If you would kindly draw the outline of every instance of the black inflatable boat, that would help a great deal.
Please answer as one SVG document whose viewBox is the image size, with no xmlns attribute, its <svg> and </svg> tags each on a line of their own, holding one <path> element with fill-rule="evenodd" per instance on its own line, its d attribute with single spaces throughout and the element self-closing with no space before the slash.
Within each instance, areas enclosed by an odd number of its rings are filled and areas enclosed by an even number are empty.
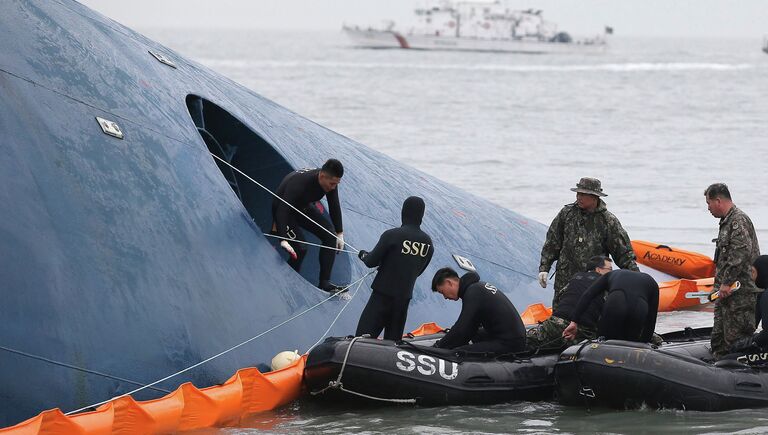
<svg viewBox="0 0 768 435">
<path fill-rule="evenodd" d="M 709 334 L 710 328 L 664 335 L 666 342 L 657 348 L 647 344 L 614 340 L 599 342 L 588 342 L 570 347 L 562 353 L 556 365 L 557 395 L 561 403 L 568 405 L 601 406 L 625 409 L 638 407 L 644 404 L 651 407 L 707 411 L 719 411 L 732 409 L 768 406 L 768 369 L 759 365 L 761 357 L 760 353 L 748 353 L 714 363 L 709 348 Z"/>
<path fill-rule="evenodd" d="M 523 358 L 512 355 L 497 356 L 469 354 L 430 347 L 434 341 L 442 337 L 442 333 L 396 341 L 361 338 L 330 338 L 309 353 L 305 370 L 305 384 L 313 396 L 332 396 L 333 401 L 370 399 L 369 400 L 426 405 L 469 404 L 483 404 L 517 400 L 541 400 L 551 398 L 554 390 L 553 371 L 558 355 L 548 355 Z"/>
</svg>

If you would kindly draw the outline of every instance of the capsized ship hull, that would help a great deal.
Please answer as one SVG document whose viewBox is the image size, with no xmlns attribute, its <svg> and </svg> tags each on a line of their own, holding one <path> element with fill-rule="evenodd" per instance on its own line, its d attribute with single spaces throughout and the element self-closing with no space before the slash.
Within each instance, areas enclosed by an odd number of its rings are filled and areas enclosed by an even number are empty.
<svg viewBox="0 0 768 435">
<path fill-rule="evenodd" d="M 319 165 L 329 157 L 341 158 L 346 170 L 340 190 L 346 239 L 360 249 L 370 249 L 384 229 L 399 225 L 400 203 L 410 195 L 421 195 L 428 205 L 423 228 L 432 235 L 436 250 L 431 265 L 417 283 L 407 328 L 429 320 L 450 326 L 461 308 L 428 291 L 431 276 L 438 267 L 456 264 L 453 254 L 469 258 L 482 276 L 504 290 L 518 307 L 551 298 L 534 283 L 545 227 L 402 164 L 296 114 L 71 0 L 11 0 L 0 2 L 0 186 L 0 280 L 3 284 L 0 308 L 0 426 L 10 425 L 55 406 L 67 411 L 105 400 L 183 369 L 262 332 L 322 301 L 327 295 L 314 287 L 317 275 L 316 252 L 309 251 L 303 276 L 294 272 L 262 233 L 269 230 L 271 196 L 211 157 L 217 154 L 273 190 L 290 169 Z M 239 368 L 263 364 L 280 350 L 305 350 L 318 340 L 342 308 L 344 301 L 332 300 L 234 351 L 156 386 L 167 391 L 188 380 L 201 387 L 223 382 Z M 368 278 L 328 335 L 351 334 L 370 292 Z M 333 280 L 351 283 L 368 271 L 352 255 L 338 255 Z M 143 390 L 136 400 L 160 396 L 161 390 Z M 105 134 L 96 118 L 102 118 L 105 130 L 123 139 Z"/>
</svg>

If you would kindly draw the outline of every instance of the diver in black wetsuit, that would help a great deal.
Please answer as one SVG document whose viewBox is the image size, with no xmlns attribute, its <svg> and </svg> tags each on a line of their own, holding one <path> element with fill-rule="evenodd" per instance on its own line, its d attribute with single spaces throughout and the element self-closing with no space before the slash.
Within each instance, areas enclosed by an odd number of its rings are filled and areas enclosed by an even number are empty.
<svg viewBox="0 0 768 435">
<path fill-rule="evenodd" d="M 598 325 L 598 336 L 602 336 L 608 339 L 617 339 L 642 342 L 650 342 L 653 335 L 657 316 L 659 292 L 658 284 L 652 277 L 644 273 L 627 270 L 614 270 L 600 277 L 582 296 L 572 314 L 572 321 L 563 333 L 563 337 L 570 339 L 574 338 L 578 329 L 578 325 L 593 299 L 602 293 L 607 292 L 606 298 Z"/>
<path fill-rule="evenodd" d="M 765 295 L 765 290 L 768 289 L 768 255 L 760 255 L 754 262 L 751 271 L 751 275 L 756 286 L 764 291 L 758 294 L 756 306 L 756 320 L 755 325 L 762 323 L 762 330 L 752 336 L 746 337 L 736 340 L 731 347 L 730 352 L 743 354 L 760 350 L 764 351 L 768 350 L 768 328 L 765 327 L 768 323 L 768 296 Z"/>
<path fill-rule="evenodd" d="M 411 299 L 416 278 L 421 275 L 428 265 L 433 255 L 434 247 L 430 236 L 420 229 L 425 207 L 424 201 L 418 197 L 409 197 L 404 202 L 402 208 L 402 226 L 384 232 L 373 250 L 369 252 L 363 250 L 358 253 L 360 259 L 369 267 L 380 267 L 371 287 L 373 291 L 361 315 L 355 335 L 360 336 L 366 333 L 375 338 L 384 330 L 384 338 L 390 340 L 399 340 L 402 336 L 407 316 L 408 305 Z"/>
<path fill-rule="evenodd" d="M 318 237 L 326 248 L 343 249 L 344 245 L 342 222 L 342 216 L 337 189 L 344 171 L 341 161 L 330 159 L 319 169 L 303 169 L 291 172 L 282 180 L 276 191 L 277 195 L 285 201 L 275 198 L 272 205 L 273 219 L 273 230 L 277 235 L 292 240 L 280 242 L 280 246 L 290 254 L 289 263 L 298 273 L 307 251 L 306 245 L 297 241 L 305 241 L 301 227 Z M 328 291 L 336 291 L 341 288 L 331 283 L 330 278 L 336 253 L 333 249 L 321 249 L 319 254 L 320 268 L 318 288 Z M 323 198 L 327 198 L 332 224 L 323 216 L 314 203 Z M 307 216 L 302 216 L 284 202 L 287 202 Z M 326 232 L 308 219 L 322 225 Z"/>
<path fill-rule="evenodd" d="M 462 299 L 462 308 L 458 320 L 442 339 L 435 343 L 435 347 L 476 352 L 487 352 L 500 354 L 524 351 L 526 331 L 517 309 L 505 295 L 492 284 L 482 281 L 476 272 L 465 273 L 460 279 L 454 270 L 446 267 L 437 271 L 432 282 L 432 290 L 441 293 L 446 299 L 455 300 Z M 474 344 L 467 344 L 471 339 Z"/>
<path fill-rule="evenodd" d="M 752 277 L 757 287 L 764 290 L 758 296 L 756 315 L 756 325 L 762 321 L 762 331 L 754 335 L 754 344 L 764 350 L 768 349 L 768 296 L 765 295 L 765 292 L 768 288 L 768 255 L 761 255 L 754 261 L 752 271 Z"/>
</svg>

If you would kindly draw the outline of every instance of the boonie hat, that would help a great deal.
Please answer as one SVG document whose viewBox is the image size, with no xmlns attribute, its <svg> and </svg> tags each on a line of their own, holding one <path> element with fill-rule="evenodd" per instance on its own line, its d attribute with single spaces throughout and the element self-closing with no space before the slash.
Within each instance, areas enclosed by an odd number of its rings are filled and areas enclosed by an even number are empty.
<svg viewBox="0 0 768 435">
<path fill-rule="evenodd" d="M 586 177 L 582 177 L 578 183 L 575 188 L 571 188 L 571 191 L 604 197 L 608 195 L 603 192 L 600 180 L 594 178 Z"/>
</svg>

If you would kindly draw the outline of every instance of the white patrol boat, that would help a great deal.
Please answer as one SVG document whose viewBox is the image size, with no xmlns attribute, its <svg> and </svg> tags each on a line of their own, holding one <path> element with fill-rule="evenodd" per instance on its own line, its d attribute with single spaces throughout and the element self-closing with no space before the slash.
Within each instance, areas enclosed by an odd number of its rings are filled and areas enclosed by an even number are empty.
<svg viewBox="0 0 768 435">
<path fill-rule="evenodd" d="M 397 30 L 394 23 L 390 21 L 382 28 L 343 25 L 343 30 L 356 46 L 368 48 L 395 48 L 433 50 L 449 50 L 536 53 L 602 52 L 607 48 L 606 36 L 612 33 L 612 28 L 606 26 L 603 33 L 590 38 L 575 39 L 565 32 L 558 30 L 556 25 L 543 19 L 541 10 L 514 10 L 500 0 L 485 2 L 442 0 L 415 10 L 416 24 L 407 30 Z"/>
</svg>

